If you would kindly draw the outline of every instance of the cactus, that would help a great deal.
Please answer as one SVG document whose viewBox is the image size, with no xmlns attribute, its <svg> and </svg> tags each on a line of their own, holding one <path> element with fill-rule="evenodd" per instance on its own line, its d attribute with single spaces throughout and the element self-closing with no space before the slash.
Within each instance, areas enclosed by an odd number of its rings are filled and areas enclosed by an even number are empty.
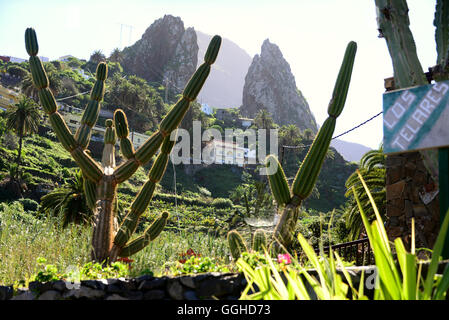
<svg viewBox="0 0 449 320">
<path fill-rule="evenodd" d="M 378 27 L 381 34 L 385 39 L 391 58 L 394 71 L 395 89 L 405 88 L 415 86 L 429 84 L 418 57 L 415 44 L 409 25 L 408 8 L 406 0 L 386 1 L 388 0 L 375 0 L 376 8 Z M 437 66 L 430 68 L 432 76 L 436 81 L 449 80 L 449 3 L 445 0 L 437 0 L 435 14 L 433 23 L 436 28 L 435 33 L 435 37 L 437 53 Z M 419 151 L 423 158 L 424 165 L 437 185 L 439 178 L 438 165 L 438 154 L 436 150 L 430 149 Z"/>
<path fill-rule="evenodd" d="M 346 99 L 350 82 L 357 46 L 355 42 L 350 42 L 347 46 L 344 57 L 328 108 L 328 117 L 319 131 L 297 173 L 290 190 L 281 165 L 276 158 L 272 155 L 267 156 L 265 163 L 268 168 L 274 160 L 277 168 L 276 172 L 268 175 L 268 178 L 273 195 L 278 204 L 283 210 L 278 223 L 275 228 L 273 236 L 277 247 L 281 246 L 288 250 L 292 242 L 294 231 L 299 213 L 298 207 L 311 193 L 315 184 L 320 171 L 332 137 L 336 123 L 336 119 L 342 112 Z"/>
<path fill-rule="evenodd" d="M 377 21 L 380 34 L 387 42 L 390 55 L 392 59 L 394 73 L 395 85 L 401 88 L 410 87 L 420 85 L 427 84 L 426 76 L 424 74 L 423 69 L 417 55 L 415 43 L 409 25 L 408 8 L 406 0 L 397 0 L 393 1 L 387 0 L 375 0 L 377 16 Z"/>
<path fill-rule="evenodd" d="M 233 230 L 228 233 L 227 238 L 232 258 L 236 261 L 240 256 L 244 252 L 248 251 L 247 247 L 243 238 L 237 231 Z M 267 249 L 267 238 L 264 230 L 259 229 L 254 232 L 253 237 L 251 250 L 255 251 L 261 252 L 265 249 Z"/>
<path fill-rule="evenodd" d="M 113 262 L 119 257 L 127 257 L 141 250 L 161 233 L 170 215 L 165 211 L 140 237 L 133 240 L 130 239 L 136 228 L 140 217 L 146 210 L 153 195 L 156 185 L 164 174 L 174 142 L 170 140 L 170 135 L 179 125 L 193 100 L 195 100 L 209 74 L 211 66 L 216 59 L 221 43 L 221 37 L 214 36 L 209 45 L 204 61 L 188 82 L 181 98 L 171 109 L 161 123 L 158 130 L 139 148 L 135 151 L 128 137 L 129 131 L 126 116 L 122 110 L 115 110 L 114 119 L 106 120 L 106 131 L 104 137 L 104 146 L 101 164 L 94 160 L 86 151 L 93 127 L 97 121 L 106 86 L 105 82 L 108 72 L 106 64 L 102 62 L 98 64 L 96 72 L 96 81 L 92 89 L 89 101 L 82 117 L 81 124 L 73 136 L 57 109 L 57 105 L 53 95 L 48 88 L 48 79 L 41 61 L 37 56 L 39 48 L 34 28 L 28 28 L 25 33 L 25 46 L 30 57 L 29 61 L 34 85 L 39 89 L 40 102 L 49 119 L 53 129 L 62 145 L 71 155 L 80 168 L 85 178 L 84 186 L 88 205 L 94 212 L 94 223 L 92 239 L 92 259 L 99 262 Z M 160 148 L 160 151 L 150 170 L 148 179 L 136 197 L 129 212 L 118 227 L 117 221 L 117 186 L 133 175 L 136 170 L 150 161 Z M 117 167 L 115 163 L 115 143 L 119 138 L 120 150 L 126 160 Z"/>
<path fill-rule="evenodd" d="M 248 250 L 242 237 L 237 231 L 233 230 L 228 233 L 227 238 L 232 258 L 236 261 L 240 257 L 241 253 L 245 252 L 249 251 Z"/>
<path fill-rule="evenodd" d="M 434 25 L 436 28 L 435 33 L 435 37 L 437 52 L 437 65 L 441 66 L 440 78 L 438 79 L 434 77 L 436 81 L 443 80 L 449 80 L 449 3 L 445 0 L 437 0 L 436 8 L 435 12 Z"/>
<path fill-rule="evenodd" d="M 262 252 L 262 251 L 267 249 L 267 238 L 265 232 L 261 229 L 257 229 L 253 235 L 252 249 L 255 251 L 257 251 Z"/>
</svg>

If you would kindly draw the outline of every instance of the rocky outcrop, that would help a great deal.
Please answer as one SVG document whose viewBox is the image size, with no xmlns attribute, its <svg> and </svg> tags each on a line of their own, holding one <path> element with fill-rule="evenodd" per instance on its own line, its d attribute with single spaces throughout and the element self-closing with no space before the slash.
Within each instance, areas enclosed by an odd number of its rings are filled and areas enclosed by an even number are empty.
<svg viewBox="0 0 449 320">
<path fill-rule="evenodd" d="M 176 94 L 180 93 L 196 69 L 197 64 L 198 48 L 196 33 L 193 28 L 184 29 L 184 24 L 180 17 L 176 17 L 169 15 L 165 15 L 164 17 L 155 21 L 135 44 L 123 50 L 123 65 L 125 72 L 139 76 L 151 82 L 156 82 L 165 86 L 168 81 L 168 86 L 171 91 Z"/>
<path fill-rule="evenodd" d="M 267 38 L 262 45 L 261 54 L 254 57 L 246 76 L 243 91 L 243 104 L 240 110 L 244 116 L 252 118 L 262 109 L 266 109 L 272 116 L 274 121 L 280 125 L 294 124 L 302 130 L 309 128 L 315 133 L 317 130 L 317 125 L 314 117 L 310 110 L 307 102 L 301 92 L 297 89 L 295 79 L 291 71 L 290 66 L 283 56 L 278 46 L 272 43 Z"/>
</svg>

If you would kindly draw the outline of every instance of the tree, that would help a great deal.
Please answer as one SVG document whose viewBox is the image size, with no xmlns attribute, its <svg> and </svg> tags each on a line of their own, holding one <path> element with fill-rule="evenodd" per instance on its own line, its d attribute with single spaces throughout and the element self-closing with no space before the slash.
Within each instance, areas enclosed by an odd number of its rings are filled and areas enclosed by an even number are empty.
<svg viewBox="0 0 449 320">
<path fill-rule="evenodd" d="M 131 129 L 140 128 L 140 131 L 155 130 L 159 122 L 166 112 L 164 104 L 161 97 L 155 89 L 149 86 L 145 80 L 136 76 L 123 77 L 119 74 L 115 74 L 109 83 L 109 93 L 105 98 L 105 105 L 112 109 L 119 107 L 129 112 L 129 118 Z"/>
<path fill-rule="evenodd" d="M 109 60 L 109 61 L 114 62 L 122 63 L 123 61 L 123 55 L 119 48 L 114 48 L 110 55 Z"/>
<path fill-rule="evenodd" d="M 303 131 L 303 136 L 305 140 L 310 141 L 314 139 L 314 135 L 313 131 L 309 128 L 308 128 Z"/>
<path fill-rule="evenodd" d="M 7 129 L 15 131 L 19 138 L 19 144 L 18 155 L 16 160 L 17 168 L 16 179 L 19 175 L 23 141 L 23 137 L 28 134 L 32 134 L 37 132 L 40 119 L 40 113 L 37 104 L 31 99 L 21 95 L 19 102 L 15 104 L 12 108 L 8 110 L 6 115 L 7 119 Z"/>
<path fill-rule="evenodd" d="M 383 152 L 382 144 L 378 150 L 371 150 L 364 154 L 360 161 L 359 170 L 373 197 L 380 214 L 384 217 L 386 209 L 386 201 L 385 178 L 386 173 L 385 164 L 386 155 Z M 350 198 L 345 215 L 347 228 L 349 229 L 349 236 L 350 240 L 354 240 L 358 238 L 363 228 L 363 224 L 357 203 L 354 197 L 353 189 L 359 199 L 363 210 L 370 221 L 375 219 L 374 209 L 356 172 L 354 172 L 347 180 L 345 184 L 347 189 L 345 196 Z"/>
<path fill-rule="evenodd" d="M 42 213 L 51 214 L 57 216 L 61 216 L 63 223 L 63 228 L 67 227 L 69 223 L 80 224 L 92 223 L 93 213 L 87 204 L 85 192 L 83 187 L 84 179 L 82 175 L 81 170 L 77 170 L 75 175 L 61 187 L 54 190 L 41 198 L 40 209 L 38 210 Z"/>
<path fill-rule="evenodd" d="M 301 133 L 300 129 L 296 126 L 292 124 L 288 125 L 284 125 L 280 128 L 279 133 L 280 145 L 299 145 L 301 142 Z"/>
<path fill-rule="evenodd" d="M 254 121 L 254 122 L 258 129 L 269 129 L 277 127 L 270 113 L 265 109 L 261 109 L 256 115 Z"/>
<path fill-rule="evenodd" d="M 101 62 L 106 61 L 106 57 L 105 56 L 102 52 L 101 50 L 95 50 L 90 57 L 89 61 L 95 64 L 96 65 Z"/>
</svg>

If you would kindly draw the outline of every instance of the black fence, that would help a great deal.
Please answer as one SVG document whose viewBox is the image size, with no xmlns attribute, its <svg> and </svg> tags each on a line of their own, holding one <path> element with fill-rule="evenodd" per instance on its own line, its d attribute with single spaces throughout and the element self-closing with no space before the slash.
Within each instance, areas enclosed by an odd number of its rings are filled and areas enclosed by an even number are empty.
<svg viewBox="0 0 449 320">
<path fill-rule="evenodd" d="M 333 245 L 331 247 L 333 252 L 338 252 L 336 253 L 347 262 L 354 261 L 357 266 L 370 265 L 374 264 L 374 257 L 370 245 L 368 238 L 359 239 L 359 240 Z M 324 247 L 323 249 L 325 254 L 329 253 L 329 247 Z M 319 249 L 315 249 L 316 252 L 319 253 Z"/>
</svg>

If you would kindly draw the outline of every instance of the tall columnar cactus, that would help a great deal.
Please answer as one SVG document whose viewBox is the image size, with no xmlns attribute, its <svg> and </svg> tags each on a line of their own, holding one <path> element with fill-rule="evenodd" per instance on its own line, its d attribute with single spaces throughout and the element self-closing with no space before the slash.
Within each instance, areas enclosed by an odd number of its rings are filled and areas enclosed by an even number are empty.
<svg viewBox="0 0 449 320">
<path fill-rule="evenodd" d="M 393 66 L 395 85 L 396 89 L 404 88 L 429 84 L 417 55 L 417 51 L 412 33 L 409 27 L 410 23 L 408 13 L 408 8 L 406 0 L 375 0 L 378 26 L 380 34 L 386 41 Z M 449 51 L 449 2 L 446 0 L 437 0 L 434 22 L 436 29 L 435 36 L 437 51 L 437 65 L 432 68 L 433 78 L 438 81 L 449 79 L 449 67 L 448 63 Z M 438 155 L 436 150 L 420 150 L 424 164 L 428 171 L 432 176 L 436 184 L 438 184 Z"/>
<path fill-rule="evenodd" d="M 243 252 L 247 252 L 248 249 L 243 238 L 236 230 L 232 230 L 227 234 L 228 245 L 230 249 L 231 255 L 234 260 L 237 260 Z M 252 246 L 252 250 L 261 252 L 265 249 L 267 249 L 267 238 L 264 230 L 258 228 L 253 235 Z"/>
<path fill-rule="evenodd" d="M 436 79 L 435 74 L 434 76 L 435 80 L 449 80 L 449 2 L 446 0 L 437 0 L 434 21 L 434 25 L 436 28 L 435 33 L 435 37 L 437 53 L 437 65 L 440 66 L 439 74 Z"/>
<path fill-rule="evenodd" d="M 267 156 L 266 161 L 267 168 L 277 168 L 276 171 L 268 175 L 271 191 L 280 208 L 284 208 L 279 221 L 275 228 L 273 236 L 277 247 L 280 245 L 288 249 L 292 243 L 294 231 L 299 213 L 298 207 L 311 193 L 315 184 L 330 144 L 336 123 L 336 119 L 342 112 L 346 99 L 349 87 L 357 46 L 355 42 L 350 42 L 347 46 L 343 60 L 328 108 L 328 117 L 320 129 L 297 173 L 290 190 L 286 178 L 281 165 L 275 156 L 271 155 Z"/>
<path fill-rule="evenodd" d="M 128 136 L 129 132 L 126 116 L 119 108 L 114 114 L 114 119 L 106 120 L 105 144 L 101 164 L 94 160 L 86 151 L 90 138 L 92 129 L 98 118 L 100 107 L 105 91 L 105 81 L 107 77 L 107 65 L 102 62 L 97 66 L 96 81 L 92 89 L 89 102 L 83 114 L 80 127 L 73 136 L 61 115 L 58 113 L 55 99 L 48 87 L 49 82 L 41 61 L 38 57 L 38 44 L 35 30 L 29 27 L 25 33 L 25 41 L 26 49 L 30 57 L 29 61 L 34 85 L 38 88 L 40 101 L 59 140 L 80 167 L 85 178 L 84 186 L 88 205 L 93 209 L 95 218 L 92 240 L 92 260 L 113 262 L 118 257 L 124 257 L 134 254 L 146 246 L 160 234 L 165 225 L 169 215 L 166 211 L 138 238 L 130 239 L 136 228 L 140 217 L 145 211 L 153 195 L 156 185 L 164 174 L 174 142 L 170 140 L 170 134 L 178 127 L 189 107 L 191 102 L 195 100 L 208 76 L 212 65 L 215 61 L 221 44 L 221 39 L 218 35 L 212 38 L 204 58 L 204 62 L 193 75 L 186 86 L 180 99 L 171 109 L 162 121 L 158 129 L 142 146 L 135 151 Z M 117 186 L 133 175 L 138 168 L 149 162 L 160 148 L 160 151 L 150 170 L 148 179 L 134 200 L 128 213 L 119 227 L 117 221 Z M 115 145 L 118 137 L 120 141 L 120 149 L 126 161 L 116 167 L 115 160 Z"/>
<path fill-rule="evenodd" d="M 393 65 L 394 73 L 395 85 L 402 88 L 426 84 L 428 83 L 424 74 L 423 69 L 417 55 L 415 43 L 411 31 L 409 27 L 410 23 L 408 15 L 408 8 L 406 0 L 375 0 L 377 16 L 377 21 L 380 34 L 386 40 Z"/>
</svg>

